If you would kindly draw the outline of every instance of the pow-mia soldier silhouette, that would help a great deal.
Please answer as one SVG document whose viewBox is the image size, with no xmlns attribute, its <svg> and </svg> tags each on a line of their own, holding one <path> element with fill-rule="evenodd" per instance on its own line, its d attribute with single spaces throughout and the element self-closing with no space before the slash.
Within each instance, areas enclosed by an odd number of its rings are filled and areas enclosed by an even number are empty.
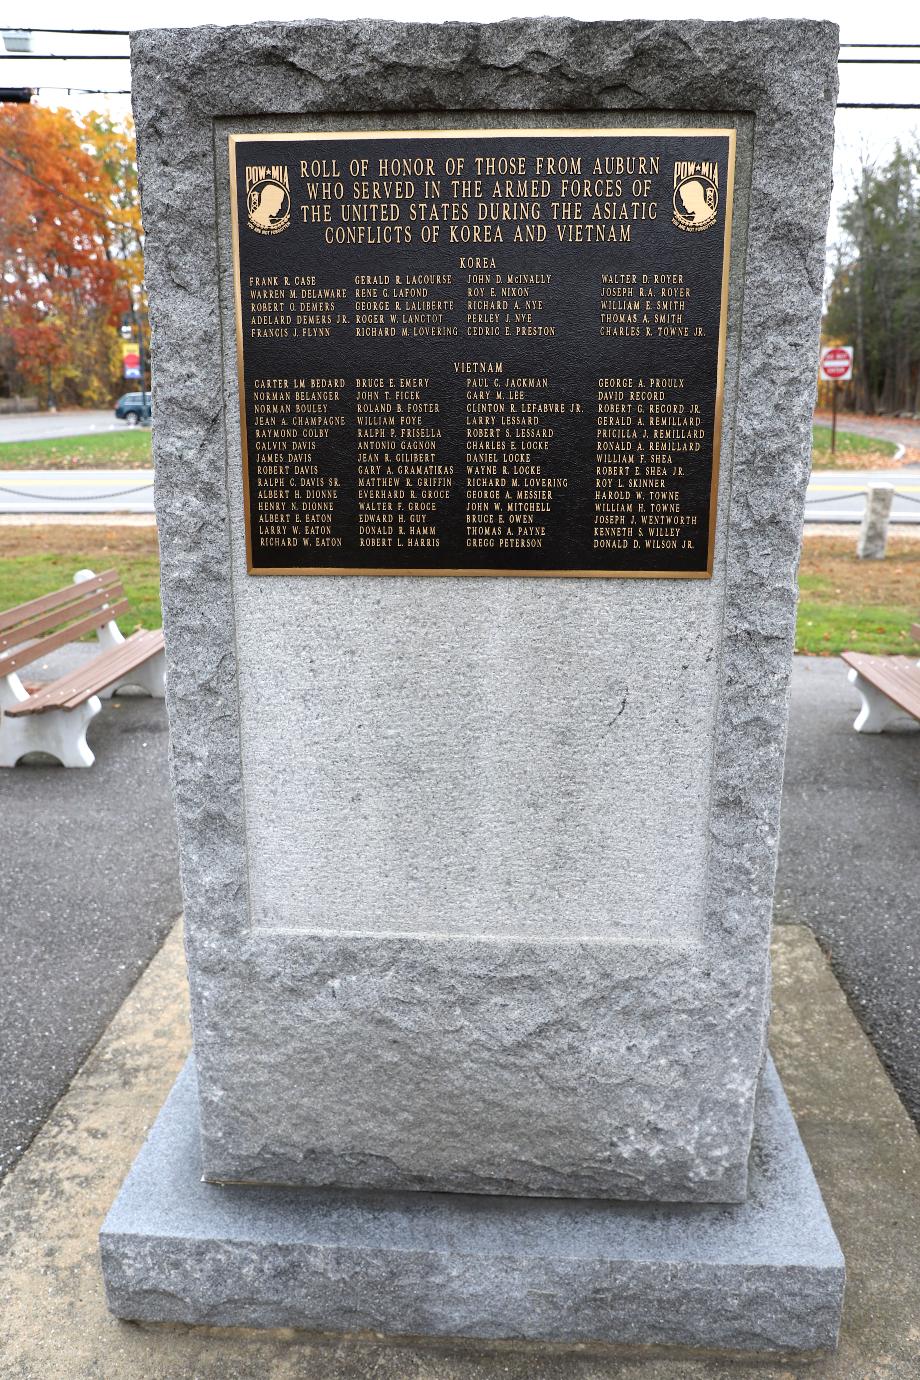
<svg viewBox="0 0 920 1380">
<path fill-rule="evenodd" d="M 718 193 L 714 184 L 707 179 L 689 178 L 677 186 L 674 193 L 674 224 L 683 229 L 697 231 L 707 229 L 715 220 L 718 204 Z"/>
<path fill-rule="evenodd" d="M 258 194 L 258 203 L 249 210 L 249 220 L 254 229 L 273 230 L 278 221 L 285 219 L 287 213 L 279 214 L 287 199 L 287 194 L 281 186 L 275 183 L 267 183 Z"/>
</svg>

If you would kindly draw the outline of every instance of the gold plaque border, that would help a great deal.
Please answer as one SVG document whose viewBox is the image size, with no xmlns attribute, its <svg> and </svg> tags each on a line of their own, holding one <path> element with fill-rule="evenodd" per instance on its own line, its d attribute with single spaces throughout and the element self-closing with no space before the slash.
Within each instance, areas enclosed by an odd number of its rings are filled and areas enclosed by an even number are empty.
<svg viewBox="0 0 920 1380">
<path fill-rule="evenodd" d="M 727 320 L 736 145 L 736 127 L 557 127 L 520 128 L 511 126 L 482 128 L 235 133 L 228 134 L 237 355 L 237 374 L 240 411 L 247 571 L 250 575 L 330 576 L 335 575 L 458 577 L 652 579 L 710 579 L 713 572 L 721 448 L 727 335 Z M 714 420 L 707 559 L 706 571 L 505 569 L 353 567 L 335 566 L 255 567 L 252 562 L 248 442 L 245 402 L 237 182 L 235 149 L 239 143 L 325 140 L 563 137 L 608 137 L 612 135 L 622 138 L 719 136 L 728 138 L 728 166 L 725 208 L 716 395 Z"/>
</svg>

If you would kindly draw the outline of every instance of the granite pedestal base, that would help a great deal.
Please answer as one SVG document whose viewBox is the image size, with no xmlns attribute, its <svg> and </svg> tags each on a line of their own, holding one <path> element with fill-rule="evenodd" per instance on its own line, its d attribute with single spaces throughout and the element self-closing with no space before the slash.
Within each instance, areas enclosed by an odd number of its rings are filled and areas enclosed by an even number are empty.
<svg viewBox="0 0 920 1380">
<path fill-rule="evenodd" d="M 180 1076 L 101 1230 L 101 1251 L 109 1308 L 119 1317 L 142 1321 L 472 1337 L 671 1344 L 763 1350 L 827 1350 L 836 1344 L 844 1285 L 844 1262 L 776 1072 L 768 1065 L 760 1094 L 748 1200 L 742 1205 L 659 1205 L 600 1201 L 205 1185 L 201 1180 L 196 1081 L 190 1063 Z"/>
</svg>

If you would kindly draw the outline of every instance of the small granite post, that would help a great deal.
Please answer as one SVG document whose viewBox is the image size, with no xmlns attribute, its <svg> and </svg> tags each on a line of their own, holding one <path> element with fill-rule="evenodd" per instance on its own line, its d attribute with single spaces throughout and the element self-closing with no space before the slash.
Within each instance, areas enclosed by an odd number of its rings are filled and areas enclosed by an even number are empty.
<svg viewBox="0 0 920 1380">
<path fill-rule="evenodd" d="M 798 552 L 807 472 L 836 84 L 836 28 L 812 22 L 598 23 L 554 19 L 436 26 L 324 21 L 134 34 L 132 50 L 155 369 L 157 494 L 173 764 L 183 868 L 195 1051 L 101 1231 L 108 1303 L 119 1316 L 145 1320 L 801 1350 L 833 1347 L 842 1305 L 843 1261 L 767 1049 L 770 931 Z"/>
<path fill-rule="evenodd" d="M 857 546 L 857 556 L 862 559 L 884 559 L 886 552 L 890 515 L 894 493 L 894 486 L 887 483 L 869 484 L 867 490 L 866 505 L 860 529 Z"/>
</svg>

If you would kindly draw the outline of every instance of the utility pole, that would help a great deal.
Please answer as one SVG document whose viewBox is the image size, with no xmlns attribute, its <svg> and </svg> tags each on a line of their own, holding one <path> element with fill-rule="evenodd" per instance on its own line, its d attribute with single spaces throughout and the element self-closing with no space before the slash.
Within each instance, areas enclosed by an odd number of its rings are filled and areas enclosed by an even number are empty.
<svg viewBox="0 0 920 1380">
<path fill-rule="evenodd" d="M 131 315 L 138 345 L 139 363 L 141 383 L 141 423 L 146 424 L 145 410 L 146 406 L 146 370 L 147 353 L 145 349 L 144 336 L 141 317 L 138 312 L 139 300 L 142 294 L 142 286 L 135 287 L 131 288 Z M 135 296 L 135 290 L 137 294 L 137 300 Z"/>
</svg>

